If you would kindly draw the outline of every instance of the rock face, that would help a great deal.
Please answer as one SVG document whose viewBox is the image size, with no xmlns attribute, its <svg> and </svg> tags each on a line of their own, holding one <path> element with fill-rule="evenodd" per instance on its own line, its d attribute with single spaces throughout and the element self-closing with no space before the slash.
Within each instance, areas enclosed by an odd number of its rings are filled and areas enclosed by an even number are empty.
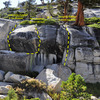
<svg viewBox="0 0 100 100">
<path fill-rule="evenodd" d="M 55 73 L 54 73 L 57 77 L 61 78 L 62 81 L 66 81 L 71 74 L 72 73 L 70 69 L 67 67 L 62 66 L 64 65 L 52 64 L 54 65 L 49 65 L 45 67 L 53 70 L 54 70 Z"/>
<path fill-rule="evenodd" d="M 61 86 L 61 79 L 57 77 L 56 78 L 55 71 L 50 69 L 49 69 L 45 69 L 35 78 L 42 81 L 46 83 L 47 85 L 52 86 L 54 86 L 52 87 L 56 90 L 55 91 L 59 92 L 61 89 L 60 84 Z"/>
<path fill-rule="evenodd" d="M 15 26 L 17 23 L 10 20 L 8 20 L 0 18 L 0 22 L 3 21 L 1 22 L 5 24 L 0 28 L 0 50 L 8 50 L 9 48 L 8 49 L 7 37 L 9 32 L 12 31 L 12 30 Z"/>
<path fill-rule="evenodd" d="M 30 59 L 29 55 L 28 55 L 25 53 L 15 53 L 11 52 L 13 53 L 9 53 L 3 54 L 4 53 L 0 54 L 0 69 L 6 71 L 14 71 L 12 72 L 24 71 L 29 70 L 30 66 L 30 64 L 29 59 Z"/>
<path fill-rule="evenodd" d="M 69 53 L 67 59 L 68 59 L 66 63 L 68 67 L 74 71 L 75 71 L 76 74 L 79 74 L 83 76 L 86 82 L 94 83 L 99 82 L 100 82 L 100 70 L 99 72 L 100 66 L 100 52 L 99 45 L 97 41 L 94 33 L 91 33 L 91 30 L 88 28 L 84 27 L 68 26 L 68 30 L 70 34 L 70 46 Z M 65 57 L 66 53 L 66 49 L 63 56 L 62 63 L 63 63 L 66 56 Z"/>
</svg>

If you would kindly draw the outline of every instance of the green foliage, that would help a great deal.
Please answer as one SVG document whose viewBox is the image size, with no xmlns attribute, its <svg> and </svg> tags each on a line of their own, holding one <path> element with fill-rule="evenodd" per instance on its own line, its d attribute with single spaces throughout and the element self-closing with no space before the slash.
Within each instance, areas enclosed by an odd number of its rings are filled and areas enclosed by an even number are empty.
<svg viewBox="0 0 100 100">
<path fill-rule="evenodd" d="M 45 24 L 48 25 L 57 25 L 58 23 L 59 22 L 55 19 L 45 19 Z"/>
<path fill-rule="evenodd" d="M 85 22 L 88 26 L 89 27 L 100 28 L 100 16 L 99 18 L 95 17 L 91 17 L 93 18 L 85 18 Z"/>
<path fill-rule="evenodd" d="M 61 86 L 62 88 L 62 90 L 60 94 L 60 100 L 70 100 L 75 99 L 73 100 L 83 98 L 82 100 L 84 99 L 89 100 L 90 100 L 90 96 L 92 96 L 86 92 L 86 88 L 87 90 L 84 79 L 79 75 L 77 75 L 74 73 L 73 72 L 71 76 L 70 74 L 70 76 L 66 82 L 63 81 Z"/>
<path fill-rule="evenodd" d="M 38 80 L 40 80 L 34 79 L 35 78 L 27 79 L 27 80 L 24 80 L 23 81 L 15 86 L 16 91 L 20 94 L 21 93 L 23 92 L 23 89 L 24 91 L 37 91 L 37 92 L 42 92 L 43 91 L 47 93 L 52 92 L 53 90 L 51 86 L 48 86 L 44 82 Z M 22 91 L 22 92 L 21 91 Z"/>
<path fill-rule="evenodd" d="M 58 16 L 54 14 L 54 12 L 53 14 L 54 10 L 51 2 L 50 4 L 48 0 L 47 8 L 49 12 L 49 13 L 52 17 L 56 17 Z"/>
<path fill-rule="evenodd" d="M 88 27 L 100 28 L 100 24 L 90 24 L 92 25 L 88 25 Z"/>
<path fill-rule="evenodd" d="M 27 0 L 24 7 L 25 10 L 28 15 L 29 20 L 33 11 L 35 13 L 36 6 L 35 5 L 35 1 L 37 0 Z"/>
<path fill-rule="evenodd" d="M 91 17 L 93 18 L 85 18 L 85 23 L 88 24 L 92 24 L 100 22 L 100 16 L 99 18 L 95 17 Z"/>
<path fill-rule="evenodd" d="M 27 20 L 25 20 L 21 22 L 20 25 L 30 25 L 31 23 L 31 21 Z"/>
<path fill-rule="evenodd" d="M 41 25 L 58 25 L 58 23 L 59 25 L 58 20 L 54 19 L 30 19 L 33 21 L 26 20 L 21 22 L 20 24 L 23 25 L 30 25 L 34 24 Z"/>
<path fill-rule="evenodd" d="M 15 11 L 21 9 L 19 8 L 8 8 L 9 11 Z"/>
</svg>

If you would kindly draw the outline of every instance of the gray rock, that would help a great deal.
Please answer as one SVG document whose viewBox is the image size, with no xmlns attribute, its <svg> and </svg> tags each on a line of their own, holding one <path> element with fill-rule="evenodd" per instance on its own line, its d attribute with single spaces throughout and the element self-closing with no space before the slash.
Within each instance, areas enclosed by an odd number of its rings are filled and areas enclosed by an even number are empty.
<svg viewBox="0 0 100 100">
<path fill-rule="evenodd" d="M 52 86 L 55 90 L 55 91 L 59 92 L 61 89 L 60 84 L 61 86 L 61 79 L 55 76 L 55 71 L 50 69 L 45 69 L 35 78 L 42 81 L 46 83 L 48 86 Z"/>
<path fill-rule="evenodd" d="M 48 95 L 48 94 L 44 92 L 40 93 L 34 92 L 29 92 L 25 94 L 28 96 L 30 96 L 34 98 L 40 98 L 40 100 L 48 100 L 46 99 L 51 100 L 53 99 Z"/>
<path fill-rule="evenodd" d="M 11 82 L 13 82 L 17 83 L 23 81 L 21 80 L 29 79 L 31 77 L 20 75 L 16 74 L 12 74 L 9 78 L 10 78 Z"/>
<path fill-rule="evenodd" d="M 0 29 L 0 50 L 9 50 L 7 40 L 8 33 L 11 32 L 14 27 L 15 27 L 16 23 L 16 22 L 8 20 L 0 19 L 0 22 L 2 20 L 4 24 Z"/>
<path fill-rule="evenodd" d="M 89 34 L 87 34 L 89 33 L 85 31 L 82 27 L 74 26 L 68 26 L 68 30 L 70 34 L 70 45 L 71 47 L 84 46 L 98 47 L 100 46 L 96 44 L 98 44 L 95 38 L 93 37 Z"/>
<path fill-rule="evenodd" d="M 78 74 L 83 75 L 81 76 L 85 78 L 84 79 L 88 78 L 88 76 L 93 74 L 93 68 L 91 63 L 87 64 L 88 63 L 76 62 L 76 64 L 75 73 Z"/>
<path fill-rule="evenodd" d="M 21 52 L 25 52 L 29 53 L 29 52 L 33 53 L 34 51 L 34 53 L 38 51 L 37 48 L 38 50 L 39 40 L 39 39 L 36 32 L 35 27 L 34 25 L 30 25 L 30 26 L 19 28 L 15 30 L 11 33 L 11 35 L 9 39 L 11 47 L 13 51 Z"/>
<path fill-rule="evenodd" d="M 94 74 L 96 75 L 100 75 L 100 65 L 94 65 Z"/>
<path fill-rule="evenodd" d="M 75 68 L 75 59 L 74 55 L 75 57 L 74 49 L 70 48 L 68 54 L 67 53 L 65 48 L 65 50 L 63 54 L 62 63 L 63 65 L 65 63 L 66 55 L 67 54 L 67 59 L 66 64 L 70 69 L 74 70 Z"/>
<path fill-rule="evenodd" d="M 62 81 L 66 81 L 71 74 L 72 73 L 70 69 L 69 68 L 65 66 L 65 68 L 63 65 L 53 64 L 52 65 L 48 65 L 45 67 L 53 70 L 54 70 L 55 73 L 54 73 L 57 77 L 61 78 Z"/>
<path fill-rule="evenodd" d="M 22 71 L 26 71 L 30 69 L 30 62 L 29 64 L 30 59 L 30 55 L 28 55 L 25 53 L 9 53 L 7 54 L 0 54 L 0 69 L 4 71 L 10 71 L 15 72 Z"/>
<path fill-rule="evenodd" d="M 7 95 L 0 95 L 0 98 L 3 99 L 7 97 Z"/>
<path fill-rule="evenodd" d="M 13 86 L 15 84 L 11 83 L 5 82 L 0 82 L 0 86 Z"/>
<path fill-rule="evenodd" d="M 94 50 L 93 53 L 94 56 L 96 57 L 100 57 L 100 50 Z"/>
<path fill-rule="evenodd" d="M 0 86 L 0 94 L 7 94 L 9 90 L 10 89 L 6 87 L 8 86 Z"/>
<path fill-rule="evenodd" d="M 3 81 L 5 72 L 1 70 L 0 71 L 0 81 Z"/>
<path fill-rule="evenodd" d="M 100 57 L 94 57 L 93 62 L 95 64 L 100 64 Z"/>
<path fill-rule="evenodd" d="M 77 49 L 76 47 L 75 55 L 77 63 L 78 62 L 93 62 L 93 52 L 91 48 L 85 47 L 78 47 Z"/>
<path fill-rule="evenodd" d="M 10 76 L 14 73 L 9 71 L 10 72 L 6 73 L 4 82 L 5 81 L 9 81 L 7 82 L 11 81 Z"/>
<path fill-rule="evenodd" d="M 64 28 L 63 30 L 63 27 L 60 27 L 58 30 L 56 41 L 59 45 L 63 45 L 64 46 L 65 45 L 66 47 L 68 37 L 68 33 L 67 32 Z"/>
<path fill-rule="evenodd" d="M 42 65 L 38 66 L 40 65 L 38 65 L 34 67 L 32 71 L 35 71 L 40 73 L 44 68 L 44 66 Z"/>
<path fill-rule="evenodd" d="M 29 79 L 31 77 L 21 75 L 15 74 L 11 73 L 13 72 L 8 72 L 5 76 L 5 80 L 3 81 L 9 82 L 13 82 L 17 83 L 23 81 L 21 80 Z"/>
<path fill-rule="evenodd" d="M 91 96 L 91 100 L 98 100 L 97 97 L 93 96 Z"/>
</svg>

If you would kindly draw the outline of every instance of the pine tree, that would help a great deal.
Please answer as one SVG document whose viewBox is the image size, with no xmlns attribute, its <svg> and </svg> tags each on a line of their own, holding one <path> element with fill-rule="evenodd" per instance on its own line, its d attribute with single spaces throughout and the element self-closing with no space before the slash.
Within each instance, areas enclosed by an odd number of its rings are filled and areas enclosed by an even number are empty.
<svg viewBox="0 0 100 100">
<path fill-rule="evenodd" d="M 34 5 L 36 0 L 27 0 L 24 7 L 26 11 L 28 14 L 28 18 L 30 19 L 31 12 L 33 9 L 33 14 L 35 10 L 35 6 Z"/>
</svg>

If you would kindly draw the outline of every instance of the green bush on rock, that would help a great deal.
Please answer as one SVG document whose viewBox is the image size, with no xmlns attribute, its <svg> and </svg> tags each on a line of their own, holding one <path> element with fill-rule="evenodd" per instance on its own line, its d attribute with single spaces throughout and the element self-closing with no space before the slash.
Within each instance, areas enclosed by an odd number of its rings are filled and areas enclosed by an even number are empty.
<svg viewBox="0 0 100 100">
<path fill-rule="evenodd" d="M 79 100 L 77 99 L 82 100 L 90 100 L 91 94 L 88 94 L 86 91 L 87 88 L 86 87 L 84 79 L 79 75 L 77 75 L 74 73 L 73 72 L 71 76 L 70 74 L 70 76 L 66 82 L 63 81 L 61 86 L 62 88 L 62 90 L 60 94 L 60 100 Z"/>
<path fill-rule="evenodd" d="M 31 22 L 30 20 L 26 20 L 21 22 L 20 25 L 30 25 L 34 24 L 41 25 L 58 25 L 58 21 L 55 19 L 45 19 L 41 18 L 43 19 L 31 19 Z"/>
</svg>

